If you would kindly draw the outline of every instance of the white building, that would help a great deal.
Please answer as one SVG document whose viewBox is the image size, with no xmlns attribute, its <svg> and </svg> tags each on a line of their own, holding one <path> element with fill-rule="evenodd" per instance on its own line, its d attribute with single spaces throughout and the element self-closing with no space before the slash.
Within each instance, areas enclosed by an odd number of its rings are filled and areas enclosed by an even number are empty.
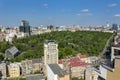
<svg viewBox="0 0 120 80">
<path fill-rule="evenodd" d="M 98 80 L 98 76 L 96 72 L 95 72 L 93 67 L 87 67 L 85 73 L 85 80 Z"/>
<path fill-rule="evenodd" d="M 44 44 L 44 60 L 45 66 L 47 64 L 51 64 L 58 63 L 58 43 L 57 45 L 56 41 L 48 40 L 46 40 Z"/>
</svg>

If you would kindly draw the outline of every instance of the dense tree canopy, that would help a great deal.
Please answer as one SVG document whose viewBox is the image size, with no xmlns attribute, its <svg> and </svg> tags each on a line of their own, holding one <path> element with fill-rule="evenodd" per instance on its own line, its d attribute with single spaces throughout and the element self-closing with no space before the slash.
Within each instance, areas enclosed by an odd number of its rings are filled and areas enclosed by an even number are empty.
<svg viewBox="0 0 120 80">
<path fill-rule="evenodd" d="M 41 58 L 39 57 L 43 56 L 43 49 L 44 41 L 47 40 L 56 40 L 58 42 L 59 54 L 59 58 L 64 58 L 68 56 L 73 56 L 79 53 L 83 54 L 87 54 L 91 56 L 94 55 L 99 55 L 99 54 L 102 50 L 104 47 L 106 42 L 110 37 L 113 34 L 109 33 L 99 32 L 83 31 L 69 32 L 71 31 L 59 31 L 61 32 L 56 31 L 55 32 L 40 34 L 41 35 L 36 35 L 24 38 L 16 39 L 14 40 L 12 45 L 15 45 L 20 51 L 24 53 L 25 54 L 23 54 L 19 56 L 14 59 L 11 60 L 14 61 L 20 61 L 24 59 Z M 4 43 L 0 44 L 0 52 L 4 53 L 5 49 L 6 49 L 11 46 L 7 43 Z M 7 47 L 5 46 L 8 45 Z"/>
</svg>

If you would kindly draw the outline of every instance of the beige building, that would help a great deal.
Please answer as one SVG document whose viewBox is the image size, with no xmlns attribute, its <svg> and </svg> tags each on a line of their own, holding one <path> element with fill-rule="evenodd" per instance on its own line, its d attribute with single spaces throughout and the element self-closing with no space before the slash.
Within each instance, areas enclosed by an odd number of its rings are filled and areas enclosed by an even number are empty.
<svg viewBox="0 0 120 80">
<path fill-rule="evenodd" d="M 42 60 L 38 59 L 33 59 L 32 62 L 33 68 L 32 73 L 34 73 L 38 72 L 38 73 L 42 71 L 43 67 L 42 62 Z"/>
<path fill-rule="evenodd" d="M 120 78 L 120 56 L 118 57 L 116 57 L 115 62 L 114 68 L 111 70 L 107 70 L 107 79 L 105 80 L 119 80 Z"/>
<path fill-rule="evenodd" d="M 111 56 L 111 61 L 110 59 L 109 63 L 101 63 L 100 67 L 98 67 L 100 68 L 95 70 L 99 77 L 100 78 L 102 78 L 104 80 L 119 80 L 120 78 L 120 48 L 118 47 L 112 47 L 111 51 L 112 49 L 111 53 L 112 51 Z"/>
<path fill-rule="evenodd" d="M 58 45 L 56 41 L 50 40 L 46 40 L 44 44 L 44 64 L 46 65 L 47 64 L 51 64 L 58 63 Z"/>
<path fill-rule="evenodd" d="M 9 77 L 19 77 L 20 75 L 20 67 L 18 63 L 12 63 L 9 65 L 8 66 Z"/>
<path fill-rule="evenodd" d="M 114 65 L 107 65 L 102 63 L 100 66 L 99 70 L 95 69 L 97 70 L 95 70 L 98 76 L 98 78 L 102 79 L 103 80 L 119 80 L 120 78 L 120 56 L 116 56 L 115 59 L 114 63 L 112 64 Z"/>
<path fill-rule="evenodd" d="M 71 78 L 72 77 L 84 78 L 84 74 L 85 70 L 88 65 L 89 64 L 82 61 L 77 57 L 75 57 L 69 60 L 71 67 L 71 76 L 72 74 Z"/>
</svg>

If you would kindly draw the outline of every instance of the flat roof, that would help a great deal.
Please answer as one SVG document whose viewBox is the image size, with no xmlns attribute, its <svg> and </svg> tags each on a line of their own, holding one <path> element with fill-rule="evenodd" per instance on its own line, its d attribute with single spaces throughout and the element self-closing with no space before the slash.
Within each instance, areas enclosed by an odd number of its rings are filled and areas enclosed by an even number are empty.
<svg viewBox="0 0 120 80">
<path fill-rule="evenodd" d="M 120 56 L 115 56 L 115 59 L 120 59 Z"/>
<path fill-rule="evenodd" d="M 45 44 L 52 43 L 56 44 L 57 42 L 54 40 L 45 40 Z"/>
<path fill-rule="evenodd" d="M 48 65 L 53 72 L 53 73 L 58 75 L 60 77 L 64 77 L 67 73 L 65 70 L 61 69 L 59 65 L 57 64 L 48 64 Z"/>
</svg>

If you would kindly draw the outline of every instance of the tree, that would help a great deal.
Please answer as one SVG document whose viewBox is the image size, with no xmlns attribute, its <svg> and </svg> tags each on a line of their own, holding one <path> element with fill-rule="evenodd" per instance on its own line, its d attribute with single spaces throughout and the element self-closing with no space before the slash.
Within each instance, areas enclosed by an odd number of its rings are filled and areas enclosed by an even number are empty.
<svg viewBox="0 0 120 80">
<path fill-rule="evenodd" d="M 14 61 L 19 61 L 23 60 L 27 58 L 27 59 L 40 58 L 44 55 L 44 49 L 43 51 L 44 41 L 47 40 L 56 40 L 58 44 L 59 54 L 59 58 L 66 58 L 68 56 L 72 56 L 70 55 L 74 56 L 79 53 L 83 54 L 87 54 L 91 56 L 98 56 L 99 54 L 103 49 L 105 45 L 107 40 L 112 36 L 112 33 L 95 32 L 87 31 L 78 31 L 74 32 L 66 31 L 54 31 L 50 33 L 46 33 L 38 35 L 31 35 L 33 36 L 17 39 L 16 38 L 13 42 L 13 44 L 10 44 L 6 42 L 0 42 L 0 52 L 5 53 L 5 50 L 9 48 L 11 46 L 16 46 L 23 54 L 19 56 L 18 56 L 14 59 L 11 60 Z M 112 42 L 111 40 L 110 45 Z"/>
</svg>

